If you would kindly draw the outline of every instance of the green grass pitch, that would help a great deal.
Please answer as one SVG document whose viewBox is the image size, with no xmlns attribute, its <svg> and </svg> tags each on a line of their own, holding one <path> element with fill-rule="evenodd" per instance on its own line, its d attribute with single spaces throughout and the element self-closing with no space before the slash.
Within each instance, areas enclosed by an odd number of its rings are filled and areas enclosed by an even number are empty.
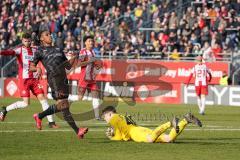
<svg viewBox="0 0 240 160">
<path fill-rule="evenodd" d="M 166 117 L 170 117 L 174 115 L 180 116 L 191 110 L 197 116 L 203 121 L 203 128 L 199 128 L 190 124 L 178 138 L 175 143 L 165 144 L 156 143 L 152 144 L 129 142 L 116 142 L 108 140 L 105 136 L 106 123 L 93 120 L 82 122 L 78 122 L 78 125 L 90 127 L 89 132 L 83 140 L 78 140 L 72 130 L 68 127 L 66 123 L 59 119 L 55 118 L 61 128 L 55 130 L 48 128 L 46 120 L 44 122 L 42 131 L 35 130 L 34 122 L 32 117 L 33 113 L 41 111 L 40 105 L 37 101 L 32 100 L 31 106 L 25 109 L 13 111 L 9 113 L 5 121 L 0 123 L 0 160 L 72 160 L 108 160 L 112 159 L 127 160 L 155 160 L 159 159 L 166 160 L 218 160 L 238 160 L 240 156 L 240 107 L 218 106 L 207 106 L 206 115 L 202 116 L 198 115 L 197 105 L 175 105 L 139 104 L 135 106 L 127 106 L 122 102 L 117 109 L 121 113 L 128 113 L 135 116 L 138 124 L 152 128 L 166 121 Z M 91 109 L 90 102 L 75 102 L 71 108 L 72 112 L 84 112 Z M 6 105 L 16 101 L 16 99 L 0 99 L 0 105 Z"/>
</svg>

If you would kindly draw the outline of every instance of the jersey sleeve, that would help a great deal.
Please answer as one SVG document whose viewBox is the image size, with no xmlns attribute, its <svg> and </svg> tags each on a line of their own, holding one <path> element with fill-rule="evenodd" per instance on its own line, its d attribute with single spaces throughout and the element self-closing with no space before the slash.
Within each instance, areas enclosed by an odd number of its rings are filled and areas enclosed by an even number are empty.
<svg viewBox="0 0 240 160">
<path fill-rule="evenodd" d="M 195 68 L 194 66 L 191 70 L 191 74 L 195 74 Z"/>
<path fill-rule="evenodd" d="M 20 55 L 21 53 L 21 47 L 20 47 L 13 49 L 16 55 Z"/>
<path fill-rule="evenodd" d="M 39 64 L 37 63 L 42 60 L 41 50 L 36 50 L 32 63 L 34 63 L 35 65 Z"/>
<path fill-rule="evenodd" d="M 62 56 L 64 61 L 67 61 L 68 60 L 64 52 L 62 52 Z"/>
<path fill-rule="evenodd" d="M 64 63 L 64 67 L 68 70 L 72 69 L 71 68 L 71 65 L 68 60 L 64 52 L 62 52 L 63 59 Z"/>
<path fill-rule="evenodd" d="M 79 54 L 79 55 L 78 59 L 83 62 L 84 60 L 85 62 L 86 56 L 86 55 L 84 51 L 85 50 L 81 50 Z"/>
<path fill-rule="evenodd" d="M 206 67 L 206 72 L 209 74 L 211 74 L 211 70 L 210 72 L 209 68 Z"/>
<path fill-rule="evenodd" d="M 208 70 L 210 69 L 206 67 L 206 71 L 209 77 L 208 79 L 209 83 L 212 79 L 212 75 L 210 70 Z"/>
<path fill-rule="evenodd" d="M 111 140 L 115 140 L 118 141 L 122 140 L 122 136 L 120 131 L 117 127 L 116 130 L 114 127 L 114 135 L 111 139 Z"/>
<path fill-rule="evenodd" d="M 195 67 L 193 67 L 190 72 L 190 74 L 186 82 L 187 86 L 189 84 L 195 72 Z"/>
<path fill-rule="evenodd" d="M 5 51 L 0 51 L 0 55 L 9 56 L 16 55 L 15 51 L 13 50 L 3 50 Z"/>
<path fill-rule="evenodd" d="M 114 114 L 114 115 L 111 119 L 109 123 L 110 123 L 110 125 L 114 128 L 118 128 L 122 134 L 124 134 L 128 132 L 128 125 L 125 119 L 125 117 L 119 114 Z"/>
</svg>

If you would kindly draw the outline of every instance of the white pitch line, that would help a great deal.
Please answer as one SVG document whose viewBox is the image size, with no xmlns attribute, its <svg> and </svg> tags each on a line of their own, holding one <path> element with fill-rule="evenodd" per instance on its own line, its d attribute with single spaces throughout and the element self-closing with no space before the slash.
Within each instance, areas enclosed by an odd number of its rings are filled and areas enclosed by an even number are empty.
<svg viewBox="0 0 240 160">
<path fill-rule="evenodd" d="M 22 133 L 37 132 L 39 133 L 44 132 L 42 133 L 51 132 L 73 132 L 72 130 L 68 129 L 53 129 L 51 130 L 40 130 L 42 131 L 36 130 L 1 130 L 0 133 Z M 204 129 L 185 129 L 185 131 L 240 131 L 240 128 L 236 128 L 228 129 L 224 128 L 212 129 L 206 129 L 202 128 Z M 93 132 L 103 132 L 106 130 L 102 129 L 91 129 L 88 131 Z"/>
<path fill-rule="evenodd" d="M 20 122 L 0 122 L 0 126 L 2 124 L 35 124 L 35 123 L 33 120 L 32 122 L 28 121 L 22 121 Z M 104 122 L 89 122 L 91 123 L 87 122 L 78 122 L 85 125 L 108 125 Z M 157 126 L 161 124 L 162 123 L 137 123 L 138 125 L 143 126 Z M 204 125 L 204 127 L 213 128 L 222 128 L 226 126 L 222 126 L 208 125 Z M 56 122 L 59 124 L 65 124 L 67 123 L 63 121 L 61 122 Z M 228 126 L 227 128 L 234 128 L 230 126 L 230 127 Z"/>
</svg>

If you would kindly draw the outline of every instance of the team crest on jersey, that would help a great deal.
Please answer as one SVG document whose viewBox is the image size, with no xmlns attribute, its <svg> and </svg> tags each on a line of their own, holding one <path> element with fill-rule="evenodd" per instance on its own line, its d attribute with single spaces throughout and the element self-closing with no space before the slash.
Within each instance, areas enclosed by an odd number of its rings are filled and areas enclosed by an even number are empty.
<svg viewBox="0 0 240 160">
<path fill-rule="evenodd" d="M 24 56 L 24 58 L 30 61 L 33 61 L 33 56 L 29 55 L 25 55 L 27 56 Z"/>
</svg>

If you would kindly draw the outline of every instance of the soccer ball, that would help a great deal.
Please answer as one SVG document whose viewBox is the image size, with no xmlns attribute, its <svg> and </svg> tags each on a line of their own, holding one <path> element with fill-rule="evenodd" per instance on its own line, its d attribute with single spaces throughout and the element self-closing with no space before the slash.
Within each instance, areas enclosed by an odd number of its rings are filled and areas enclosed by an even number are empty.
<svg viewBox="0 0 240 160">
<path fill-rule="evenodd" d="M 114 136 L 114 128 L 112 127 L 108 127 L 106 131 L 106 135 L 109 139 L 110 138 Z"/>
</svg>

